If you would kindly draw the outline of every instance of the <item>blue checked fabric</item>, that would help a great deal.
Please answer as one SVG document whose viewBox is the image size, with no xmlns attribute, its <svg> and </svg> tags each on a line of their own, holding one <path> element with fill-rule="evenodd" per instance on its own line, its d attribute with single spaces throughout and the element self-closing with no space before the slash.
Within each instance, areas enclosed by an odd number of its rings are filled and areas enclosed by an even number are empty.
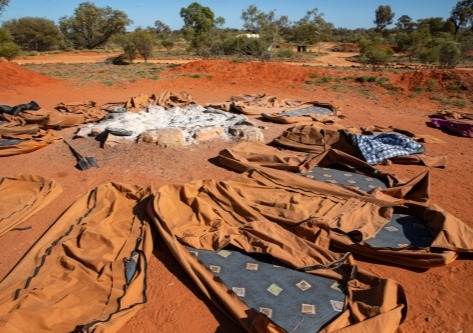
<svg viewBox="0 0 473 333">
<path fill-rule="evenodd" d="M 404 135 L 396 133 L 382 133 L 377 135 L 354 135 L 354 143 L 358 148 L 366 162 L 370 164 L 379 164 L 394 157 L 411 155 L 424 152 L 424 149 L 422 145 L 416 141 Z"/>
</svg>

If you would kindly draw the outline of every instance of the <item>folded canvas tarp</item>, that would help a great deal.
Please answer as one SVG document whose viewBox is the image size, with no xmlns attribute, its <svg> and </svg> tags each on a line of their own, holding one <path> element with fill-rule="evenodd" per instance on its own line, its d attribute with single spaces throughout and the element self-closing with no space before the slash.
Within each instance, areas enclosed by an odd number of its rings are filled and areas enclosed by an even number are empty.
<svg viewBox="0 0 473 333">
<path fill-rule="evenodd" d="M 345 128 L 339 125 L 328 125 L 317 123 L 306 125 L 297 125 L 286 130 L 279 136 L 273 140 L 274 144 L 288 149 L 307 152 L 320 153 L 330 148 L 339 150 L 363 160 L 364 158 L 359 149 L 350 137 L 353 134 L 359 134 L 361 130 L 357 129 Z M 446 163 L 446 156 L 430 156 L 420 153 L 403 156 L 400 155 L 391 157 L 383 161 L 384 163 L 411 164 L 419 164 L 431 167 L 444 167 Z"/>
<path fill-rule="evenodd" d="M 81 115 L 83 120 L 82 123 L 87 123 L 92 122 L 99 121 L 105 118 L 107 114 L 107 112 L 103 110 L 98 106 L 96 102 L 92 101 L 83 101 L 79 102 L 69 102 L 65 103 L 61 102 L 56 105 L 55 109 L 64 115 L 64 117 L 72 115 Z M 79 123 L 75 125 L 82 124 Z"/>
<path fill-rule="evenodd" d="M 123 107 L 124 107 L 131 111 L 140 111 L 145 108 L 149 106 L 161 106 L 166 109 L 176 107 L 186 107 L 195 104 L 192 100 L 192 98 L 190 94 L 186 92 L 175 93 L 170 91 L 163 91 L 160 95 L 153 94 L 149 95 L 145 94 L 140 94 L 136 96 L 130 98 L 124 103 Z"/>
<path fill-rule="evenodd" d="M 349 254 L 339 255 L 328 250 L 329 241 L 326 230 L 314 226 L 310 231 L 314 237 L 309 241 L 272 222 L 270 216 L 276 217 L 283 206 L 288 208 L 293 204 L 309 204 L 302 196 L 282 197 L 279 189 L 259 186 L 257 182 L 219 182 L 208 180 L 179 185 L 167 185 L 160 188 L 148 211 L 166 244 L 170 248 L 176 259 L 205 294 L 223 311 L 249 332 L 381 332 L 394 332 L 404 319 L 407 305 L 403 289 L 394 281 L 380 278 L 357 268 Z M 276 205 L 269 202 L 277 197 L 281 199 Z M 245 190 L 254 191 L 252 195 Z"/>
<path fill-rule="evenodd" d="M 146 211 L 145 207 L 151 191 L 147 188 L 110 183 L 99 187 L 91 191 L 77 201 L 59 217 L 49 229 L 0 283 L 0 331 L 12 333 L 21 332 L 114 332 L 135 313 L 146 300 L 146 263 L 152 251 L 152 238 L 149 225 L 146 221 Z"/>
<path fill-rule="evenodd" d="M 62 191 L 61 186 L 54 181 L 35 175 L 25 175 L 27 174 L 8 177 L 0 177 L 0 236 L 11 230 L 57 198 Z"/>
<path fill-rule="evenodd" d="M 0 135 L 0 157 L 4 156 L 8 156 L 27 153 L 40 149 L 46 146 L 51 143 L 58 141 L 62 139 L 55 131 L 51 130 L 40 130 L 34 134 L 28 134 L 24 133 L 20 134 L 16 134 Z"/>
<path fill-rule="evenodd" d="M 263 94 L 259 95 L 244 94 L 244 95 L 231 96 L 230 101 L 219 103 L 213 103 L 205 106 L 225 111 L 240 113 L 247 115 L 261 115 L 265 118 L 274 122 L 285 123 L 292 123 L 318 121 L 323 122 L 334 122 L 340 114 L 339 108 L 331 104 L 317 101 L 302 101 L 287 99 L 281 99 L 275 96 Z"/>
<path fill-rule="evenodd" d="M 285 110 L 295 108 L 301 105 L 304 102 L 300 101 L 287 99 L 281 99 L 275 96 L 263 94 L 243 94 L 239 95 L 231 96 L 230 100 L 225 102 L 209 104 L 205 106 L 225 111 L 242 113 L 246 115 L 259 115 L 265 112 L 281 113 Z"/>
<path fill-rule="evenodd" d="M 325 103 L 316 101 L 310 101 L 302 103 L 296 107 L 284 110 L 282 113 L 266 112 L 261 114 L 263 117 L 274 122 L 290 124 L 315 121 L 325 123 L 333 123 L 336 119 L 342 115 L 338 108 L 329 103 Z"/>
</svg>

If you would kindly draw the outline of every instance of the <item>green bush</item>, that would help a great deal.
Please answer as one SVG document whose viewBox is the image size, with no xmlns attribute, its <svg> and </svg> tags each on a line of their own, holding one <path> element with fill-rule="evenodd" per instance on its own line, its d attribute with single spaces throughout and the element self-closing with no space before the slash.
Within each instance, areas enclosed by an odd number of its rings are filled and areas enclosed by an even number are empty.
<svg viewBox="0 0 473 333">
<path fill-rule="evenodd" d="M 363 60 L 366 64 L 377 65 L 384 64 L 390 62 L 394 53 L 394 51 L 390 48 L 383 48 L 379 46 L 370 46 L 365 49 L 365 50 L 362 56 L 362 62 Z"/>
<path fill-rule="evenodd" d="M 376 81 L 376 77 L 372 76 L 359 76 L 354 79 L 355 81 L 361 83 L 370 82 L 374 82 Z"/>
<path fill-rule="evenodd" d="M 453 41 L 448 41 L 440 47 L 438 54 L 439 62 L 441 67 L 450 69 L 455 67 L 461 60 L 461 50 L 459 44 Z"/>
<path fill-rule="evenodd" d="M 230 37 L 226 39 L 221 43 L 218 46 L 222 53 L 226 55 L 239 55 L 254 56 L 259 58 L 263 60 L 267 58 L 269 53 L 267 48 L 269 47 L 268 43 L 261 39 L 255 38 L 248 38 L 244 36 L 238 37 Z M 214 50 L 218 45 L 214 45 Z"/>
<path fill-rule="evenodd" d="M 136 59 L 138 53 L 136 47 L 132 44 L 130 43 L 123 46 L 123 49 L 125 57 L 129 62 L 130 63 L 132 63 L 134 59 Z"/>
<path fill-rule="evenodd" d="M 1 28 L 0 29 L 0 45 L 5 42 L 12 42 L 13 40 L 11 36 L 11 35 L 7 29 Z"/>
<path fill-rule="evenodd" d="M 294 54 L 294 51 L 290 49 L 283 48 L 283 49 L 278 50 L 277 55 L 278 58 L 293 58 Z"/>
<path fill-rule="evenodd" d="M 161 43 L 163 47 L 164 47 L 169 51 L 173 49 L 171 48 L 173 48 L 175 44 L 174 41 L 173 41 L 169 39 L 164 39 Z"/>
<path fill-rule="evenodd" d="M 430 49 L 426 49 L 419 52 L 419 59 L 422 63 L 426 64 L 430 64 L 435 63 L 437 62 L 439 58 L 439 54 L 438 49 L 434 48 Z"/>
<path fill-rule="evenodd" d="M 5 42 L 0 45 L 0 57 L 5 57 L 8 61 L 12 61 L 19 53 L 20 49 L 15 43 L 11 42 Z"/>
</svg>

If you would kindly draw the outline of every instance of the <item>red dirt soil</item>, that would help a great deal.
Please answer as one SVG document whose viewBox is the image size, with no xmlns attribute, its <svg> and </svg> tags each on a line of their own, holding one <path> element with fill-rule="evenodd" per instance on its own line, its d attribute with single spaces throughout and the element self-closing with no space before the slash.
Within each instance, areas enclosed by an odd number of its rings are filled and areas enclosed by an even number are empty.
<svg viewBox="0 0 473 333">
<path fill-rule="evenodd" d="M 428 155 L 448 154 L 448 161 L 446 169 L 431 169 L 431 202 L 441 206 L 472 227 L 473 160 L 471 139 L 450 135 L 427 126 L 428 116 L 434 113 L 442 106 L 426 94 L 414 94 L 413 90 L 435 80 L 437 92 L 445 92 L 448 85 L 461 82 L 465 85 L 468 101 L 472 103 L 473 73 L 465 70 L 443 71 L 420 71 L 403 73 L 381 72 L 361 72 L 354 69 L 338 70 L 284 64 L 252 62 L 247 63 L 215 60 L 200 60 L 161 72 L 159 81 L 144 80 L 113 86 L 75 86 L 64 80 L 52 79 L 27 70 L 18 65 L 5 62 L 0 62 L 0 104 L 15 105 L 33 100 L 46 109 L 52 109 L 60 102 L 93 100 L 99 104 L 126 100 L 141 93 L 159 93 L 165 90 L 189 92 L 197 103 L 222 102 L 237 94 L 270 94 L 278 97 L 327 102 L 338 106 L 346 117 L 340 123 L 346 126 L 367 126 L 373 124 L 403 128 L 418 134 L 430 134 L 446 142 L 441 144 L 425 144 Z M 74 168 L 75 159 L 64 143 L 55 143 L 32 153 L 2 158 L 1 176 L 8 176 L 24 173 L 34 173 L 60 182 L 64 191 L 61 197 L 18 227 L 32 226 L 30 230 L 10 232 L 0 238 L 0 279 L 4 277 L 13 266 L 64 210 L 79 197 L 94 187 L 110 181 L 146 185 L 157 187 L 170 183 L 182 183 L 200 179 L 235 179 L 239 175 L 212 162 L 221 150 L 233 144 L 228 142 L 214 141 L 180 149 L 160 149 L 154 146 L 133 144 L 101 148 L 98 142 L 91 139 L 78 139 L 73 142 L 84 155 L 96 157 L 101 167 L 80 171 Z M 447 266 L 425 270 L 415 270 L 374 262 L 361 257 L 355 257 L 360 267 L 380 276 L 397 280 L 405 289 L 409 304 L 407 319 L 400 327 L 399 332 L 473 332 L 473 264 L 473 255 L 461 255 L 459 259 Z M 158 244 L 148 267 L 148 303 L 119 332 L 158 332 L 163 333 L 186 332 L 243 332 L 209 302 L 175 262 L 163 244 Z M 348 89 L 324 89 L 350 77 L 364 75 L 388 77 L 390 83 L 404 90 L 395 92 L 376 85 L 370 93 L 363 90 L 364 84 L 351 85 Z M 394 165 L 378 167 L 383 171 L 390 172 L 405 180 L 429 169 L 428 167 Z M 266 127 L 264 133 L 268 142 L 290 126 L 265 122 L 257 117 L 250 117 L 255 123 Z M 307 81 L 316 81 L 324 77 L 331 77 L 331 84 L 319 85 Z M 68 139 L 73 137 L 75 129 L 66 129 L 58 133 Z"/>
</svg>

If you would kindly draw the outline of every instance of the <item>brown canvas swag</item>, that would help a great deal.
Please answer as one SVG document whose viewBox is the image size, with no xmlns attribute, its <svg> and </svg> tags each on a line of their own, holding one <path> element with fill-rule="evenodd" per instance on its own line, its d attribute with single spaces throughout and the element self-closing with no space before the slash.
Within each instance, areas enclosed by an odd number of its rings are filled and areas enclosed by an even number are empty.
<svg viewBox="0 0 473 333">
<path fill-rule="evenodd" d="M 328 248 L 335 243 L 346 251 L 358 250 L 356 246 L 365 246 L 364 240 L 377 233 L 397 209 L 407 210 L 430 221 L 429 227 L 435 229 L 437 236 L 431 247 L 444 250 L 454 259 L 457 251 L 472 251 L 472 230 L 439 207 L 406 199 L 410 195 L 413 199 L 419 191 L 416 184 L 426 184 L 422 176 L 406 191 L 398 189 L 400 198 L 384 193 L 370 193 L 313 180 L 280 170 L 262 168 L 244 172 L 239 180 L 224 181 L 204 180 L 178 185 L 165 185 L 156 191 L 138 186 L 110 183 L 96 188 L 74 203 L 54 224 L 0 283 L 0 332 L 116 332 L 146 301 L 146 264 L 152 250 L 151 225 L 155 227 L 179 263 L 209 298 L 244 329 L 251 332 L 285 332 L 282 328 L 257 309 L 250 308 L 220 280 L 188 251 L 187 246 L 197 249 L 216 251 L 232 246 L 246 253 L 266 254 L 297 270 L 338 281 L 347 287 L 344 305 L 339 315 L 322 328 L 320 332 L 394 332 L 405 318 L 407 303 L 403 288 L 392 280 L 380 278 L 357 268 L 351 255 L 334 253 Z M 382 259 L 403 265 L 405 261 L 426 262 L 425 267 L 444 263 L 447 256 L 440 251 L 434 259 L 428 249 L 408 255 L 399 251 L 380 251 Z M 353 230 L 358 240 L 353 240 Z"/>
<path fill-rule="evenodd" d="M 146 301 L 146 263 L 152 251 L 152 240 L 149 223 L 145 222 L 145 206 L 151 189 L 110 183 L 96 188 L 74 203 L 52 226 L 38 241 L 6 277 L 0 282 L 0 332 L 26 332 L 116 332 Z"/>
<path fill-rule="evenodd" d="M 300 207 L 308 213 L 312 204 L 327 213 L 331 210 L 341 212 L 352 203 L 347 198 L 313 194 L 306 197 L 301 193 L 287 193 L 282 187 L 262 185 L 254 175 L 248 175 L 242 182 L 234 181 L 223 182 L 209 181 L 199 181 L 182 185 L 169 185 L 161 187 L 149 209 L 149 213 L 164 240 L 178 261 L 207 296 L 249 332 L 286 332 L 267 317 L 248 306 L 196 259 L 184 246 L 216 251 L 231 245 L 248 253 L 268 254 L 295 269 L 307 269 L 308 273 L 327 277 L 347 284 L 348 290 L 343 312 L 332 322 L 323 328 L 320 332 L 394 332 L 404 318 L 407 305 L 403 289 L 394 281 L 380 278 L 356 268 L 351 257 L 335 269 L 335 263 L 343 257 L 328 250 L 329 239 L 327 231 L 311 222 L 301 222 L 304 215 L 302 211 L 290 207 Z M 385 212 L 376 209 L 374 204 L 366 203 L 374 215 L 382 216 Z M 310 242 L 300 235 L 311 234 Z M 360 210 L 360 214 L 367 211 L 360 205 L 356 205 Z"/>
</svg>

